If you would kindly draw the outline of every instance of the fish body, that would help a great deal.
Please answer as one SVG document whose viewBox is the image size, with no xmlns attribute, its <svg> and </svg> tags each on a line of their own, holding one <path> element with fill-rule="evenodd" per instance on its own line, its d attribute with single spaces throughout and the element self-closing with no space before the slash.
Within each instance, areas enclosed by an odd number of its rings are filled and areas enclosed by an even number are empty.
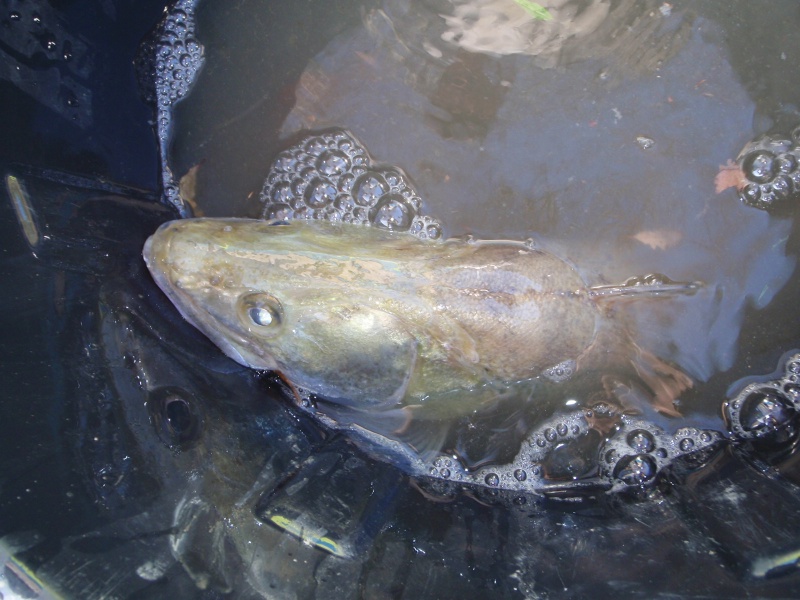
<svg viewBox="0 0 800 600">
<path fill-rule="evenodd" d="M 439 397 L 465 394 L 491 385 L 514 383 L 534 378 L 550 367 L 579 357 L 593 342 L 602 316 L 576 269 L 554 255 L 513 242 L 424 241 L 409 234 L 350 224 L 315 221 L 274 222 L 242 219 L 189 219 L 165 223 L 146 243 L 143 256 L 155 280 L 183 314 L 233 359 L 252 368 L 279 371 L 292 383 L 333 401 L 360 408 L 418 405 Z"/>
</svg>

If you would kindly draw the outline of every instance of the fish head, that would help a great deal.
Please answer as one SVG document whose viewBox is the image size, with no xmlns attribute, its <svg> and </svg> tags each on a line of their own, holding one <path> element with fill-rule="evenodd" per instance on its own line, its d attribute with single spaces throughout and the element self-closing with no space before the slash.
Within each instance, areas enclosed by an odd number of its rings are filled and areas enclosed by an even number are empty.
<svg viewBox="0 0 800 600">
<path fill-rule="evenodd" d="M 367 282 L 354 280 L 351 251 L 352 237 L 337 235 L 335 225 L 236 219 L 188 219 L 165 223 L 146 242 L 142 255 L 155 281 L 184 316 L 235 361 L 254 369 L 280 371 L 293 383 L 329 399 L 361 405 L 393 404 L 403 396 L 416 358 L 416 341 L 402 319 L 364 299 L 371 295 L 369 283 L 382 282 L 387 275 L 372 263 L 376 275 Z"/>
</svg>

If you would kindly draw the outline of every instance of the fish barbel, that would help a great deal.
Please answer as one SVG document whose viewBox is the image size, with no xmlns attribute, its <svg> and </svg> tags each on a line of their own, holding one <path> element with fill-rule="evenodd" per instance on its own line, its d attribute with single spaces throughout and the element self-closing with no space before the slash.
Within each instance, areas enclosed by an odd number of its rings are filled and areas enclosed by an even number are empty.
<svg viewBox="0 0 800 600">
<path fill-rule="evenodd" d="M 578 357 L 592 344 L 602 316 L 584 281 L 571 265 L 551 254 L 516 242 L 425 241 L 408 234 L 351 224 L 322 222 L 275 222 L 241 219 L 189 219 L 165 223 L 146 243 L 143 256 L 155 280 L 188 321 L 202 331 L 232 359 L 251 368 L 279 371 L 289 382 L 333 401 L 360 408 L 418 405 L 439 396 L 534 378 L 550 367 Z"/>
</svg>

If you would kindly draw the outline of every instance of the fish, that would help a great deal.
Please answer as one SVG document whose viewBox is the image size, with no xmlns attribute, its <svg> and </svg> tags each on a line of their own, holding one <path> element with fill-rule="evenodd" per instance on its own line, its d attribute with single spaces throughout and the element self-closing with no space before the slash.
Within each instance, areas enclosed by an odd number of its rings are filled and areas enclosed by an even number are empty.
<svg viewBox="0 0 800 600">
<path fill-rule="evenodd" d="M 601 308 L 609 296 L 682 290 L 691 293 L 694 287 L 662 280 L 658 286 L 589 286 L 571 264 L 550 253 L 521 242 L 505 241 L 423 240 L 409 233 L 341 222 L 200 218 L 166 222 L 147 240 L 142 255 L 155 281 L 187 320 L 204 333 L 230 358 L 253 369 L 279 372 L 290 383 L 335 404 L 366 411 L 441 405 L 446 413 L 474 409 L 504 386 L 527 382 L 560 365 L 579 364 L 595 344 L 607 318 Z M 652 357 L 641 373 L 650 373 L 651 389 L 667 378 L 665 406 L 692 381 L 673 366 Z"/>
</svg>

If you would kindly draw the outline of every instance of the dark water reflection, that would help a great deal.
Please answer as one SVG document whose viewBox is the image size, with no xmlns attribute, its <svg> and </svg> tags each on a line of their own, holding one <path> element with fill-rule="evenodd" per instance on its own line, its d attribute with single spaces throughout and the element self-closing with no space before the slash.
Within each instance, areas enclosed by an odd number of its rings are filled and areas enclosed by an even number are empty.
<svg viewBox="0 0 800 600">
<path fill-rule="evenodd" d="M 5 295 L 4 372 L 13 386 L 5 416 L 18 434 L 4 438 L 0 484 L 0 536 L 22 563 L 70 597 L 104 597 L 525 597 L 792 596 L 800 585 L 792 558 L 800 531 L 796 461 L 789 456 L 773 470 L 752 468 L 752 456 L 726 448 L 699 472 L 691 461 L 676 463 L 643 502 L 612 496 L 579 505 L 527 501 L 521 508 L 483 491 L 462 492 L 414 481 L 388 463 L 367 458 L 344 437 L 330 434 L 282 401 L 276 385 L 236 366 L 177 316 L 146 275 L 138 254 L 144 237 L 172 213 L 131 189 L 87 190 L 97 182 L 67 182 L 17 170 L 30 188 L 38 216 L 48 218 L 50 237 L 32 258 L 7 203 L 2 216 L 6 253 L 1 266 L 12 291 Z M 533 240 L 575 264 L 590 283 L 616 282 L 655 270 L 678 280 L 703 280 L 707 286 L 693 298 L 626 306 L 642 346 L 678 364 L 698 382 L 682 400 L 683 419 L 659 421 L 670 430 L 686 424 L 723 430 L 719 409 L 729 385 L 743 377 L 772 373 L 782 354 L 798 345 L 795 214 L 772 215 L 741 205 L 733 188 L 716 193 L 713 178 L 749 139 L 773 127 L 784 130 L 798 121 L 797 10 L 792 2 L 692 3 L 587 2 L 573 29 L 538 28 L 512 2 L 486 2 L 485 13 L 470 16 L 467 2 L 319 2 L 302 11 L 292 3 L 205 1 L 198 9 L 198 31 L 208 61 L 193 93 L 177 110 L 170 165 L 178 176 L 200 163 L 196 201 L 208 215 L 257 214 L 259 191 L 275 154 L 303 131 L 346 126 L 382 161 L 399 166 L 413 178 L 429 214 L 441 218 L 446 234 Z M 476 35 L 476 27 L 505 10 L 517 27 L 506 35 Z M 570 476 L 579 466 L 572 452 L 565 466 L 555 455 L 549 469 Z"/>
</svg>

